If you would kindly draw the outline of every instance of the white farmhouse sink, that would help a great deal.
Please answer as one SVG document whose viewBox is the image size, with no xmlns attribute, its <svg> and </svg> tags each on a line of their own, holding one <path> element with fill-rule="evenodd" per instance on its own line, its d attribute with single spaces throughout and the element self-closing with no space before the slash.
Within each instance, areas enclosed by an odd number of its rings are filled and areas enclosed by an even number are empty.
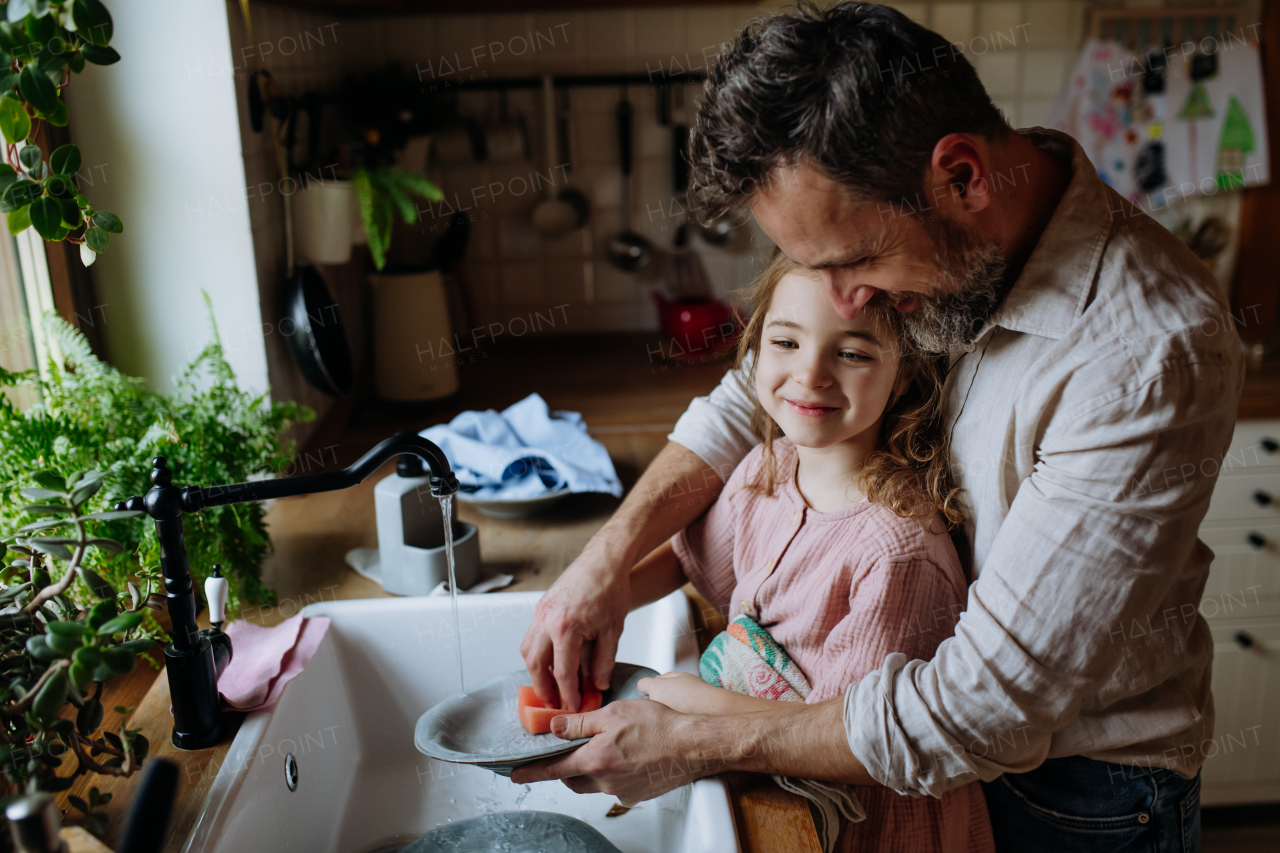
<svg viewBox="0 0 1280 853">
<path fill-rule="evenodd" d="M 424 711 L 459 690 L 452 616 L 448 597 L 408 598 L 323 602 L 305 608 L 306 616 L 329 616 L 332 624 L 308 670 L 289 684 L 275 708 L 250 715 L 241 726 L 196 825 L 182 849 L 191 853 L 251 853 L 286 850 L 307 853 L 390 853 L 436 827 L 489 812 L 516 809 L 548 811 L 576 817 L 596 828 L 625 853 L 735 853 L 739 850 L 726 791 L 719 779 L 699 780 L 613 818 L 605 816 L 616 800 L 604 794 L 576 795 L 558 781 L 521 786 L 484 769 L 439 762 L 416 751 L 413 741 L 415 722 Z M 540 592 L 459 596 L 463 664 L 469 686 L 521 668 L 518 648 Z M 616 659 L 664 671 L 697 671 L 697 650 L 687 598 L 679 592 L 629 615 Z M 289 790 L 285 767 L 289 754 L 297 764 L 297 791 Z"/>
</svg>

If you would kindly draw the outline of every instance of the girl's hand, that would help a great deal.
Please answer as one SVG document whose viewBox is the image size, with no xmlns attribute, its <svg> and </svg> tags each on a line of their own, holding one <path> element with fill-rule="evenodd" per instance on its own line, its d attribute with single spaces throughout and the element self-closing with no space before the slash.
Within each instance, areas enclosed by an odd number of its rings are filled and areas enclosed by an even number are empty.
<svg viewBox="0 0 1280 853">
<path fill-rule="evenodd" d="M 696 675 L 683 672 L 668 672 L 656 677 L 640 679 L 637 686 L 641 693 L 681 713 L 719 715 L 747 712 L 760 709 L 751 705 L 768 700 L 759 700 L 708 684 Z"/>
</svg>

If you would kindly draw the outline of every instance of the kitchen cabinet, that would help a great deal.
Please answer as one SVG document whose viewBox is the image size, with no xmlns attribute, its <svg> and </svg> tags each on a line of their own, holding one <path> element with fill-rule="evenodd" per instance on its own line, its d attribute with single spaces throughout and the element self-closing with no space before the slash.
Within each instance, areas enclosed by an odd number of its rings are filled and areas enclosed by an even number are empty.
<svg viewBox="0 0 1280 853">
<path fill-rule="evenodd" d="M 1213 739 L 1198 746 L 1206 757 L 1203 771 L 1201 801 L 1205 806 L 1280 801 L 1280 618 L 1280 419 L 1239 421 L 1201 530 L 1200 537 L 1215 553 L 1200 609 L 1211 628 L 1215 651 L 1212 682 L 1216 719 Z"/>
</svg>

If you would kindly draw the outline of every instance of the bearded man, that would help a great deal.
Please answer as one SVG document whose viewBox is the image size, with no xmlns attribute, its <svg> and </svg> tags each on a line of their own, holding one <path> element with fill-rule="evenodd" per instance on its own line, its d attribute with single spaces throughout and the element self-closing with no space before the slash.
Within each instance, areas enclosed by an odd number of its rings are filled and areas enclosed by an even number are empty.
<svg viewBox="0 0 1280 853">
<path fill-rule="evenodd" d="M 674 760 L 705 774 L 732 769 L 887 787 L 906 795 L 933 796 L 981 779 L 999 850 L 1198 850 L 1201 747 L 1212 736 L 1211 637 L 1198 608 L 1213 553 L 1196 537 L 1231 437 L 1244 371 L 1240 343 L 1214 279 L 1179 241 L 1105 185 L 1073 139 L 1050 130 L 1011 130 L 958 47 L 883 5 L 844 3 L 825 11 L 809 6 L 754 22 L 722 53 L 709 77 L 692 142 L 694 200 L 704 217 L 744 207 L 785 254 L 818 271 L 837 312 L 852 317 L 873 297 L 895 301 L 917 346 L 949 355 L 946 409 L 953 469 L 971 511 L 965 532 L 973 582 L 956 632 L 928 662 L 892 655 L 838 699 L 733 717 L 683 715 L 654 702 L 626 702 L 556 719 L 557 735 L 594 738 L 577 751 L 514 772 L 514 782 L 561 778 L 576 791 L 606 791 L 634 803 L 690 780 L 645 772 Z M 628 572 L 636 561 L 697 517 L 755 442 L 749 426 L 751 403 L 732 373 L 709 397 L 693 401 L 662 452 L 620 508 L 543 598 L 521 650 L 538 691 L 578 707 L 578 672 L 606 687 L 630 598 Z M 1165 642 L 1149 644 L 1145 635 L 1158 627 Z"/>
</svg>

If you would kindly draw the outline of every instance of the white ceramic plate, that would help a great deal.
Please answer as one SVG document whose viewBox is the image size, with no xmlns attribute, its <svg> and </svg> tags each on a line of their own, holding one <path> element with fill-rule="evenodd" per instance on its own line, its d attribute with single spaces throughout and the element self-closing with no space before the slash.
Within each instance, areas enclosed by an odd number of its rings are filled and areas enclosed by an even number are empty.
<svg viewBox="0 0 1280 853">
<path fill-rule="evenodd" d="M 572 493 L 567 485 L 558 490 L 530 498 L 499 499 L 493 498 L 477 498 L 460 491 L 456 495 L 460 503 L 473 507 L 486 516 L 509 519 L 530 517 L 547 511 Z"/>
<path fill-rule="evenodd" d="M 512 769 L 534 761 L 571 751 L 588 742 L 589 737 L 565 741 L 552 734 L 530 735 L 518 721 L 517 696 L 519 686 L 532 686 L 527 670 L 521 670 L 493 679 L 466 693 L 456 694 L 436 705 L 420 717 L 415 728 L 415 744 L 421 752 L 439 760 L 482 767 L 508 777 Z M 618 700 L 643 698 L 637 687 L 639 679 L 659 675 L 655 670 L 631 664 L 617 663 L 614 668 L 609 691 L 605 692 L 603 706 Z"/>
</svg>

